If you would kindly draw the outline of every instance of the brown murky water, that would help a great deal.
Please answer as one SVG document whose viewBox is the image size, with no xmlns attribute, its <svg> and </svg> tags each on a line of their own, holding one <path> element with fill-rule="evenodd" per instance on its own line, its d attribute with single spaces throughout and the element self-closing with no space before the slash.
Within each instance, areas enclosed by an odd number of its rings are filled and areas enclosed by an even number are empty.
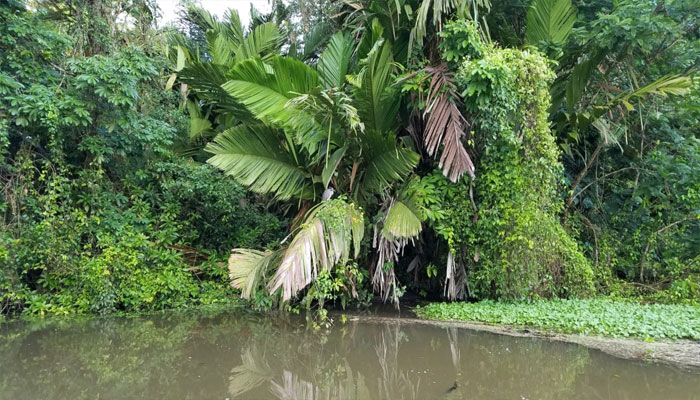
<svg viewBox="0 0 700 400">
<path fill-rule="evenodd" d="M 300 317 L 263 316 L 220 311 L 181 313 L 145 317 L 0 323 L 0 399 L 304 399 L 616 399 L 700 399 L 700 371 L 619 359 L 580 346 L 532 338 L 517 338 L 467 330 L 414 324 L 364 322 L 360 319 L 337 324 L 328 330 L 314 330 Z"/>
</svg>

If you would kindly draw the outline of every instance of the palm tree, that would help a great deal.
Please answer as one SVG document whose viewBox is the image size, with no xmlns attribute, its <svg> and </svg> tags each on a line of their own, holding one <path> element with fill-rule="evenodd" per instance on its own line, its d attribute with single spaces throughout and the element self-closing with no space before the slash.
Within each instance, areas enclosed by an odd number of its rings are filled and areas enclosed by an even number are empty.
<svg viewBox="0 0 700 400">
<path fill-rule="evenodd" d="M 284 302 L 308 286 L 320 272 L 359 256 L 365 227 L 364 207 L 379 208 L 382 216 L 375 227 L 375 245 L 379 252 L 373 271 L 373 282 L 384 297 L 398 301 L 392 263 L 404 245 L 421 231 L 421 222 L 409 205 L 397 195 L 399 186 L 418 163 L 419 155 L 397 137 L 400 94 L 395 86 L 396 70 L 390 42 L 370 30 L 359 44 L 372 39 L 368 51 L 361 57 L 354 37 L 341 32 L 333 35 L 314 68 L 290 56 L 279 56 L 279 36 L 274 25 L 261 24 L 245 36 L 235 12 L 230 12 L 227 24 L 210 19 L 206 35 L 209 57 L 196 56 L 195 50 L 182 43 L 177 43 L 179 77 L 205 106 L 216 110 L 219 124 L 225 128 L 205 149 L 213 156 L 207 161 L 254 192 L 268 194 L 280 201 L 296 200 L 302 207 L 288 244 L 275 251 L 235 249 L 229 263 L 233 284 L 241 288 L 243 297 L 250 297 L 263 283 L 270 294 L 280 291 Z M 341 197 L 321 202 L 322 193 L 332 187 Z"/>
</svg>

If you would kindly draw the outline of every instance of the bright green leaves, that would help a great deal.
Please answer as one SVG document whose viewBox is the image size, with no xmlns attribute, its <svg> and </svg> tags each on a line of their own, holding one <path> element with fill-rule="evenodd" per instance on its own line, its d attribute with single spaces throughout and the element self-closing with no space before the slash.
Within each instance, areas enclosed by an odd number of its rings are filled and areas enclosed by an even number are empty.
<svg viewBox="0 0 700 400">
<path fill-rule="evenodd" d="M 259 57 L 264 60 L 268 60 L 278 54 L 280 46 L 282 42 L 282 38 L 278 29 L 274 23 L 270 22 L 256 26 L 254 30 L 248 35 L 247 35 L 239 46 L 233 50 L 236 63 L 250 58 Z"/>
<path fill-rule="evenodd" d="M 442 40 L 439 44 L 442 58 L 453 70 L 458 68 L 463 58 L 481 58 L 486 46 L 481 37 L 479 32 L 477 23 L 462 19 L 448 23 L 440 34 Z"/>
<path fill-rule="evenodd" d="M 417 313 L 421 318 L 447 320 L 472 321 L 540 329 L 548 332 L 579 333 L 590 335 L 660 339 L 700 339 L 700 307 L 680 305 L 647 305 L 624 301 L 616 301 L 605 299 L 592 299 L 590 300 L 561 300 L 539 301 L 527 303 L 503 303 L 484 301 L 475 304 L 461 303 L 442 304 L 436 303 L 418 309 Z"/>
<path fill-rule="evenodd" d="M 324 166 L 322 174 L 322 181 L 325 189 L 327 188 L 332 177 L 336 170 L 340 164 L 349 146 L 345 145 L 335 150 L 329 158 Z"/>
<path fill-rule="evenodd" d="M 314 153 L 317 148 L 318 142 L 323 138 L 322 129 L 310 114 L 293 106 L 289 101 L 302 94 L 309 93 L 319 86 L 319 80 L 318 75 L 313 69 L 301 62 L 290 58 L 276 57 L 271 60 L 270 64 L 263 63 L 260 59 L 250 59 L 237 64 L 230 74 L 230 80 L 222 85 L 223 89 L 239 102 L 243 104 L 257 119 L 286 131 L 288 136 L 288 142 L 293 140 L 307 148 L 310 153 Z"/>
<path fill-rule="evenodd" d="M 383 235 L 390 238 L 414 238 L 421 232 L 422 228 L 421 221 L 416 213 L 407 206 L 404 202 L 397 200 L 390 207 L 384 220 L 383 227 Z"/>
<path fill-rule="evenodd" d="M 303 198 L 311 198 L 313 194 L 310 184 L 310 175 L 303 170 L 296 162 L 289 150 L 284 148 L 279 134 L 276 130 L 259 125 L 255 126 L 249 126 L 239 125 L 226 131 L 218 136 L 206 147 L 206 151 L 214 154 L 207 162 L 229 174 L 238 182 L 246 186 L 251 190 L 260 193 L 272 193 L 281 200 L 288 199 L 292 197 Z"/>
</svg>

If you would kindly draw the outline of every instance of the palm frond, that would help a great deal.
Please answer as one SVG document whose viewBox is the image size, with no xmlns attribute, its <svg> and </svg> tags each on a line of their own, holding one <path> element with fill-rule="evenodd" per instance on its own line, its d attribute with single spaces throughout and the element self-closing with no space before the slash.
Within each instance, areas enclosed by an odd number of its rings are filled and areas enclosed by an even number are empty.
<svg viewBox="0 0 700 400">
<path fill-rule="evenodd" d="M 420 218 L 405 204 L 402 201 L 396 200 L 390 207 L 383 222 L 383 229 L 382 234 L 388 238 L 414 238 L 421 232 L 422 226 Z"/>
<path fill-rule="evenodd" d="M 345 77 L 348 73 L 354 48 L 354 39 L 349 35 L 342 32 L 339 32 L 332 36 L 327 48 L 321 55 L 318 65 L 318 71 L 325 88 L 341 87 L 345 81 Z"/>
<path fill-rule="evenodd" d="M 395 89 L 391 87 L 392 81 L 392 69 L 394 68 L 391 49 L 391 44 L 383 39 L 379 39 L 369 53 L 365 67 L 361 73 L 360 86 L 356 88 L 355 93 L 356 103 L 359 115 L 367 128 L 375 129 L 382 132 L 391 129 L 395 124 L 401 98 L 395 94 Z"/>
<path fill-rule="evenodd" d="M 604 52 L 599 51 L 592 54 L 587 58 L 573 67 L 564 87 L 564 94 L 566 101 L 566 106 L 570 113 L 574 113 L 574 108 L 576 104 L 581 98 L 587 86 L 589 81 L 597 69 L 597 67 L 604 57 Z M 552 97 L 562 97 L 561 95 Z"/>
<path fill-rule="evenodd" d="M 206 115 L 202 116 L 202 111 L 198 103 L 191 100 L 186 101 L 186 107 L 188 111 L 190 123 L 189 130 L 189 139 L 192 141 L 211 138 L 214 134 L 212 129 L 212 125 Z"/>
<path fill-rule="evenodd" d="M 375 46 L 375 44 L 383 38 L 383 33 L 384 29 L 379 20 L 377 18 L 373 19 L 370 28 L 366 29 L 359 42 L 357 46 L 356 54 L 358 60 L 363 60 L 367 58 L 371 51 Z"/>
<path fill-rule="evenodd" d="M 676 74 L 671 74 L 662 77 L 640 88 L 624 92 L 611 99 L 607 104 L 595 107 L 589 120 L 592 123 L 609 110 L 616 106 L 623 105 L 627 111 L 632 111 L 635 107 L 630 103 L 634 99 L 640 99 L 652 95 L 663 97 L 667 97 L 670 95 L 682 95 L 687 94 L 692 86 L 692 81 L 690 77 Z"/>
<path fill-rule="evenodd" d="M 332 27 L 325 23 L 322 23 L 313 27 L 310 32 L 304 34 L 303 43 L 303 48 L 296 57 L 302 60 L 307 61 L 317 59 L 322 48 L 329 40 L 329 36 L 332 31 Z"/>
<path fill-rule="evenodd" d="M 392 132 L 385 135 L 373 130 L 368 130 L 363 137 L 363 149 L 364 169 L 361 186 L 363 190 L 373 190 L 380 193 L 394 182 L 399 181 L 406 177 L 418 163 L 420 155 L 398 143 L 395 136 Z"/>
<path fill-rule="evenodd" d="M 250 299 L 255 293 L 255 289 L 262 284 L 265 279 L 267 273 L 279 265 L 281 257 L 281 251 L 262 251 L 247 249 L 234 249 L 228 260 L 229 276 L 234 287 L 241 290 L 241 298 Z"/>
<path fill-rule="evenodd" d="M 251 190 L 260 193 L 271 193 L 277 198 L 283 200 L 293 197 L 300 198 L 312 198 L 313 194 L 311 189 L 312 179 L 296 162 L 292 154 L 286 149 L 281 146 L 282 139 L 275 129 L 259 125 L 239 125 L 225 131 L 216 137 L 213 142 L 207 145 L 205 150 L 210 153 L 215 154 L 206 162 L 220 169 Z"/>
<path fill-rule="evenodd" d="M 245 37 L 241 44 L 235 50 L 235 61 L 240 62 L 247 59 L 255 57 L 259 57 L 264 60 L 268 60 L 278 54 L 282 42 L 282 38 L 278 29 L 275 23 L 269 22 L 255 27 L 253 31 Z"/>
<path fill-rule="evenodd" d="M 206 33 L 206 38 L 209 55 L 211 56 L 211 63 L 222 66 L 228 69 L 235 63 L 234 58 L 234 52 L 236 45 L 234 41 L 230 39 L 228 35 L 214 30 L 211 30 Z"/>
<path fill-rule="evenodd" d="M 451 250 L 448 255 L 446 267 L 446 276 L 444 288 L 444 296 L 446 296 L 448 300 L 454 300 L 466 298 L 465 288 L 466 284 L 466 271 L 463 264 L 457 262 L 456 258 L 453 252 Z"/>
<path fill-rule="evenodd" d="M 274 57 L 267 65 L 259 59 L 249 59 L 236 64 L 230 74 L 231 80 L 222 85 L 223 89 L 231 96 L 244 105 L 257 119 L 285 130 L 290 136 L 287 141 L 295 141 L 306 146 L 310 153 L 314 153 L 317 148 L 318 142 L 324 138 L 322 129 L 308 113 L 293 106 L 290 100 L 302 94 L 309 93 L 318 88 L 319 80 L 316 71 L 299 61 L 288 58 Z"/>
<path fill-rule="evenodd" d="M 337 264 L 350 257 L 351 247 L 355 250 L 354 256 L 357 257 L 364 232 L 364 220 L 360 210 L 340 199 L 322 202 L 317 208 L 310 211 L 305 222 L 283 254 L 280 265 L 268 286 L 269 293 L 273 293 L 282 288 L 282 298 L 285 302 L 313 281 L 321 269 L 329 270 Z M 331 207 L 337 212 L 327 212 Z M 341 212 L 337 213 L 339 208 Z"/>
<path fill-rule="evenodd" d="M 335 150 L 328 160 L 322 172 L 322 181 L 325 189 L 327 188 L 333 175 L 338 167 L 344 156 L 349 146 L 345 145 Z"/>
<path fill-rule="evenodd" d="M 424 135 L 424 143 L 427 153 L 431 156 L 435 154 L 442 143 L 443 147 L 439 162 L 444 174 L 452 181 L 456 182 L 467 172 L 471 178 L 474 178 L 474 166 L 470 156 L 464 146 L 463 139 L 467 134 L 469 125 L 456 104 L 458 97 L 455 92 L 455 86 L 452 80 L 452 75 L 444 63 L 439 66 L 426 68 L 428 75 L 425 77 L 431 79 L 430 85 L 426 101 L 427 107 L 424 114 L 427 118 Z"/>
<path fill-rule="evenodd" d="M 390 298 L 398 306 L 398 298 L 396 292 L 397 284 L 394 267 L 405 246 L 416 238 L 422 230 L 422 225 L 417 213 L 407 205 L 412 199 L 398 200 L 391 197 L 385 204 L 382 210 L 383 217 L 379 223 L 375 224 L 374 229 L 373 246 L 377 251 L 377 262 L 372 271 L 372 281 L 374 289 L 379 292 L 384 302 Z"/>
<path fill-rule="evenodd" d="M 234 9 L 227 9 L 224 13 L 224 20 L 226 24 L 226 33 L 236 46 L 239 46 L 242 42 L 244 38 L 244 30 L 238 12 Z"/>
<path fill-rule="evenodd" d="M 419 47 L 423 45 L 423 41 L 427 34 L 428 24 L 428 15 L 432 12 L 432 23 L 436 31 L 440 32 L 442 28 L 443 19 L 456 9 L 474 7 L 476 10 L 479 7 L 490 7 L 489 0 L 423 0 L 416 13 L 416 18 L 414 26 L 410 33 L 408 48 L 410 57 L 410 51 L 416 43 Z"/>
<path fill-rule="evenodd" d="M 214 106 L 217 112 L 230 115 L 244 122 L 251 122 L 254 120 L 253 116 L 244 105 L 239 102 L 220 86 L 228 80 L 225 76 L 225 68 L 215 64 L 196 61 L 191 63 L 182 69 L 178 74 L 178 78 L 196 93 L 200 99 L 204 100 L 208 104 Z"/>
<path fill-rule="evenodd" d="M 576 21 L 576 9 L 572 4 L 571 0 L 534 0 L 531 5 L 526 16 L 526 43 L 533 45 L 541 42 L 564 43 L 569 36 Z"/>
</svg>

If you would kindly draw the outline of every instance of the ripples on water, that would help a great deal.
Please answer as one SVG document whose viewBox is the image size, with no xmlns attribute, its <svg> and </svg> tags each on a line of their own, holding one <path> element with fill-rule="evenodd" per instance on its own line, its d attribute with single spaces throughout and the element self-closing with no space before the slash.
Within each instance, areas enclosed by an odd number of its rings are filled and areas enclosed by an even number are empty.
<svg viewBox="0 0 700 400">
<path fill-rule="evenodd" d="M 619 359 L 580 346 L 532 338 L 518 338 L 455 328 L 446 328 L 427 325 L 371 322 L 355 319 L 328 329 L 314 330 L 300 317 L 272 315 L 264 316 L 222 311 L 179 313 L 146 317 L 0 323 L 0 399 L 234 399 L 515 399 L 700 399 L 700 371 Z"/>
</svg>

